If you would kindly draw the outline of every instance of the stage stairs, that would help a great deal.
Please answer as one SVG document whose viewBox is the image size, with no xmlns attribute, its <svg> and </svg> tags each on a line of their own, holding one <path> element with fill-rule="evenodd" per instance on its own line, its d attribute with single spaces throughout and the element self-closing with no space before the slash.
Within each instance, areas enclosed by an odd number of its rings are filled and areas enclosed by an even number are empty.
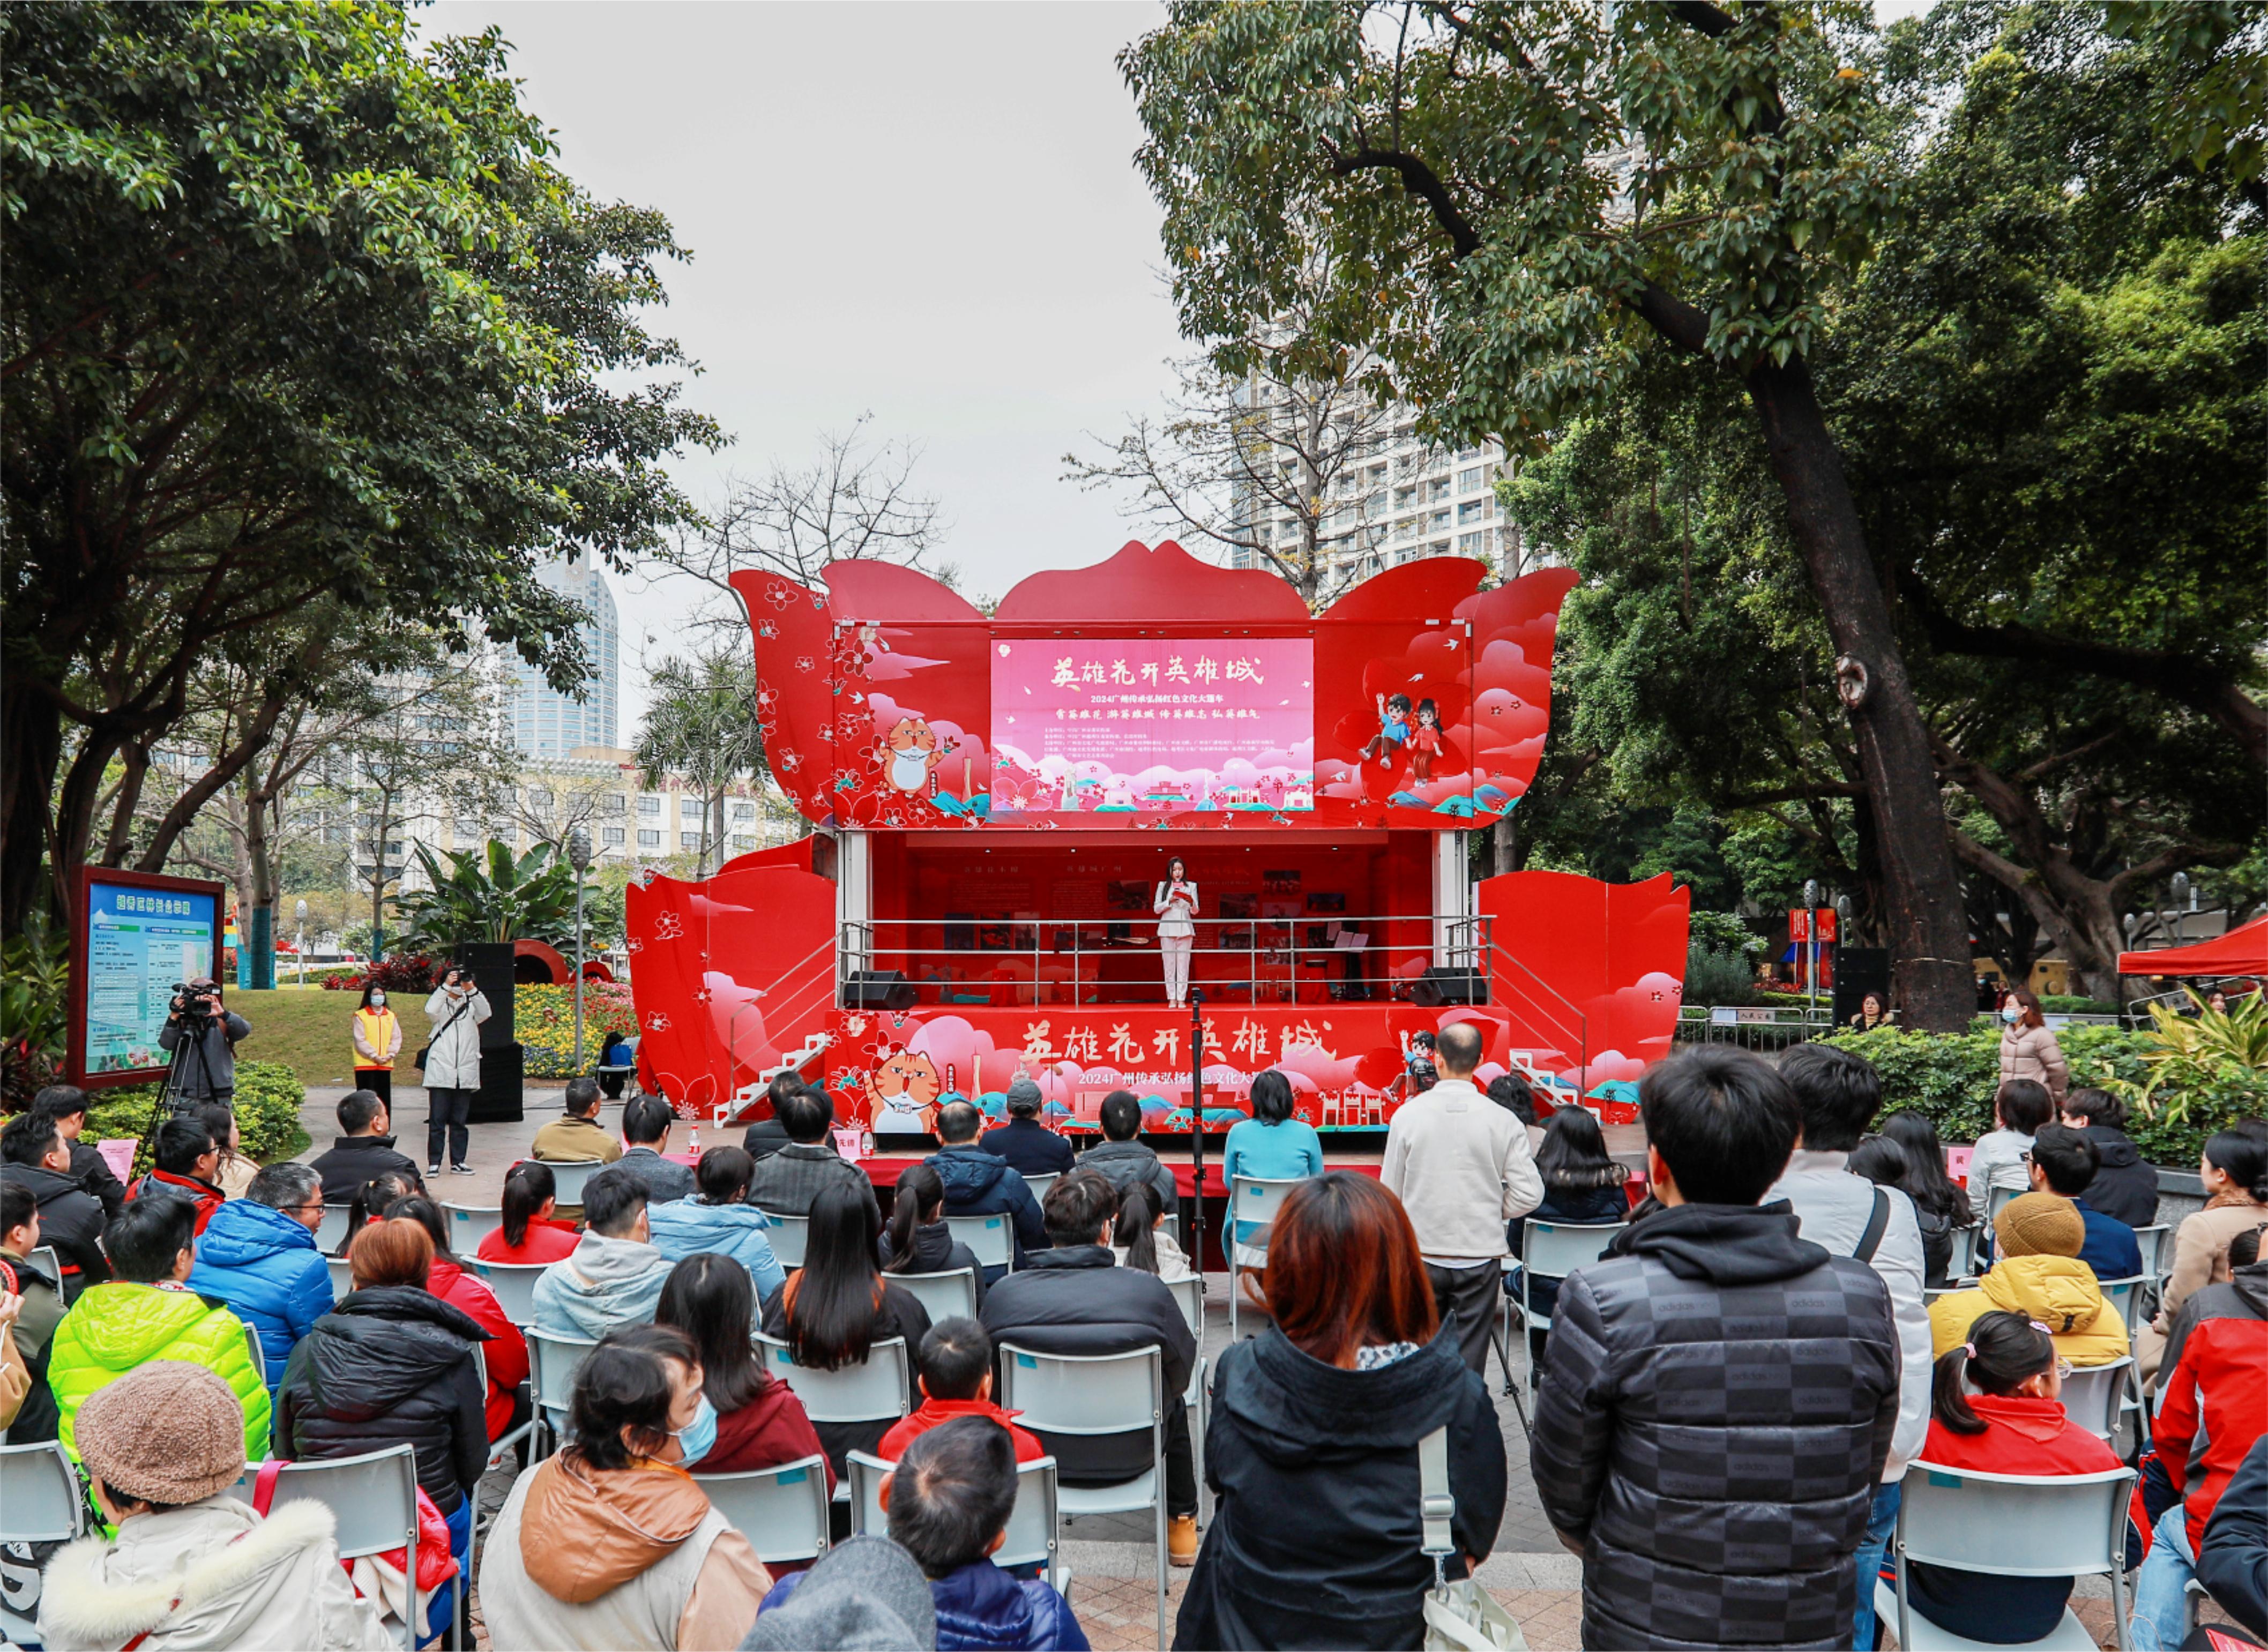
<svg viewBox="0 0 2268 1652">
<path fill-rule="evenodd" d="M 738 1090 L 729 1102 L 719 1104 L 713 1109 L 713 1124 L 719 1127 L 746 1121 L 765 1097 L 770 1083 L 782 1073 L 793 1072 L 808 1076 L 804 1070 L 822 1055 L 834 1041 L 829 1032 L 815 1032 L 808 1035 L 802 1047 L 787 1054 L 779 1064 L 762 1071 L 753 1081 Z"/>
</svg>

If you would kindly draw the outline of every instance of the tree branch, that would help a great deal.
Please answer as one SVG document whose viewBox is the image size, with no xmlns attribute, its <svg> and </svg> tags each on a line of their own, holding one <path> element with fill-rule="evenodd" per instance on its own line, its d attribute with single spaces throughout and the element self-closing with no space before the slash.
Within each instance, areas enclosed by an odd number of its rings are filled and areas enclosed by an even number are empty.
<svg viewBox="0 0 2268 1652">
<path fill-rule="evenodd" d="M 1479 249 L 1481 239 L 1455 204 L 1446 184 L 1423 159 L 1404 151 L 1366 146 L 1345 152 L 1326 140 L 1324 146 L 1332 171 L 1342 177 L 1369 170 L 1392 171 L 1399 176 L 1406 190 L 1425 202 L 1440 227 L 1449 237 L 1454 258 L 1462 260 Z"/>
</svg>

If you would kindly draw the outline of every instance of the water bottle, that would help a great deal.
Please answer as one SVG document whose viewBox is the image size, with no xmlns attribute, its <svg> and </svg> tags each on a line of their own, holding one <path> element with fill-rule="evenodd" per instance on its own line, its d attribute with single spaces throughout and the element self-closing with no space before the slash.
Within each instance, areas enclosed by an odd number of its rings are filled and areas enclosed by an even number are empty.
<svg viewBox="0 0 2268 1652">
<path fill-rule="evenodd" d="M 701 1153 L 701 1146 L 699 1128 L 696 1122 L 690 1128 L 690 1148 L 693 1154 L 697 1160 Z"/>
<path fill-rule="evenodd" d="M 875 1151 L 875 1137 L 873 1129 L 869 1127 L 863 1132 L 861 1139 L 861 1158 L 872 1157 Z"/>
</svg>

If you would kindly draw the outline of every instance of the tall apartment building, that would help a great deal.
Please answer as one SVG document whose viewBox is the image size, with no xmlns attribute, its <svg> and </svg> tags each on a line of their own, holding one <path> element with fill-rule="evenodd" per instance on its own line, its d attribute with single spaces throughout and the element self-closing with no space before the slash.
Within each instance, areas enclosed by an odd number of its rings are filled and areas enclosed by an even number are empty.
<svg viewBox="0 0 2268 1652">
<path fill-rule="evenodd" d="M 620 672 L 620 620 L 612 591 L 601 569 L 588 562 L 561 560 L 544 563 L 536 576 L 547 587 L 581 604 L 592 617 L 579 630 L 591 672 L 581 701 L 548 686 L 540 672 L 514 657 L 512 662 L 514 686 L 509 716 L 513 742 L 523 754 L 535 759 L 563 759 L 578 746 L 615 747 L 617 744 Z"/>
</svg>

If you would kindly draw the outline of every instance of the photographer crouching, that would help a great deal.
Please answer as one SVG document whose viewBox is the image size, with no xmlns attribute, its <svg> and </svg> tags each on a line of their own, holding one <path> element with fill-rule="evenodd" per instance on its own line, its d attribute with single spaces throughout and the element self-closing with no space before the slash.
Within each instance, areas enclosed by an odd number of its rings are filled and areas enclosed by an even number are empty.
<svg viewBox="0 0 2268 1652">
<path fill-rule="evenodd" d="M 223 1006 L 219 984 L 209 976 L 178 984 L 166 1020 L 158 1037 L 161 1047 L 173 1055 L 174 1082 L 170 1098 L 176 1115 L 208 1101 L 232 1103 L 235 1071 L 233 1046 L 252 1033 L 248 1023 Z"/>
</svg>

